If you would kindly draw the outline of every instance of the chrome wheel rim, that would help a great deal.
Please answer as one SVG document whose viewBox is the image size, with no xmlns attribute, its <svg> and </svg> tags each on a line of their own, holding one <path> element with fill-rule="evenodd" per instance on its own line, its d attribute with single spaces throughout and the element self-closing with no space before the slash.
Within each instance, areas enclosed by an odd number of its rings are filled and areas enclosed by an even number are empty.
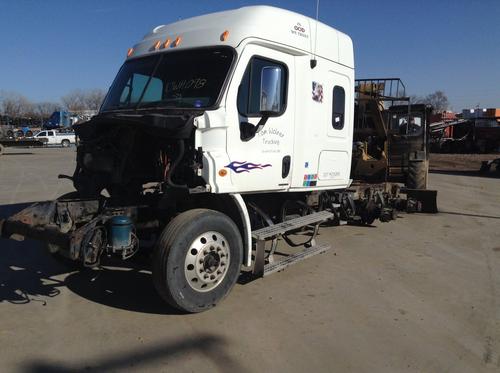
<svg viewBox="0 0 500 373">
<path fill-rule="evenodd" d="M 213 231 L 209 231 L 202 234 L 195 239 L 188 248 L 185 261 L 184 270 L 186 279 L 191 288 L 199 292 L 205 292 L 215 289 L 223 280 L 227 272 L 230 263 L 229 246 L 226 238 L 218 232 Z"/>
</svg>

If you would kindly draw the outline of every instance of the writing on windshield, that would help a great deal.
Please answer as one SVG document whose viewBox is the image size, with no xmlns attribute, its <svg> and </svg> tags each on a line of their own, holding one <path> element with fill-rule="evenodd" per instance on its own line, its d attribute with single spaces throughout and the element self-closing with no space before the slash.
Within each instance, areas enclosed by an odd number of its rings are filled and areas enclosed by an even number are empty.
<svg viewBox="0 0 500 373">
<path fill-rule="evenodd" d="M 206 48 L 157 54 L 130 60 L 123 65 L 115 80 L 109 93 L 105 100 L 102 111 L 160 107 L 195 108 L 205 108 L 214 106 L 217 100 L 232 63 L 234 55 L 232 48 L 220 47 L 218 48 Z"/>
</svg>

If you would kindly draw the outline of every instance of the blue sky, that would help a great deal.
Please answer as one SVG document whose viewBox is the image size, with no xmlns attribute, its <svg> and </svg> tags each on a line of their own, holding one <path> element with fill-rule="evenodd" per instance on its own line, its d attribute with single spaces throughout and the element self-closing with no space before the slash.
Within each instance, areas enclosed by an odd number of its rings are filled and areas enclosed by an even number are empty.
<svg viewBox="0 0 500 373">
<path fill-rule="evenodd" d="M 55 100 L 75 88 L 108 88 L 123 61 L 127 49 L 155 26 L 201 14 L 248 5 L 261 4 L 274 5 L 314 17 L 316 0 L 270 0 L 266 2 L 249 0 L 219 1 L 213 0 L 183 1 L 151 0 L 140 1 L 124 0 L 0 0 L 0 90 L 16 91 L 35 101 Z M 354 40 L 357 77 L 401 77 L 412 94 L 422 95 L 439 90 L 447 92 L 454 110 L 479 105 L 483 107 L 500 107 L 500 0 L 422 0 L 418 1 L 322 0 L 320 6 L 320 20 L 350 35 Z"/>
</svg>

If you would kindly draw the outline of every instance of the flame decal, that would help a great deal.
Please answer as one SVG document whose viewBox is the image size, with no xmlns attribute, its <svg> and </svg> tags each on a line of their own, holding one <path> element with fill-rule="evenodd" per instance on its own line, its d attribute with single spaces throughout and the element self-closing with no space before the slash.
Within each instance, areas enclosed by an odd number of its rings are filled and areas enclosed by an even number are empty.
<svg viewBox="0 0 500 373">
<path fill-rule="evenodd" d="M 229 168 L 232 170 L 237 173 L 248 172 L 255 169 L 262 169 L 268 167 L 272 167 L 272 165 L 270 164 L 257 164 L 249 162 L 244 161 L 242 162 L 234 161 L 224 167 Z"/>
</svg>

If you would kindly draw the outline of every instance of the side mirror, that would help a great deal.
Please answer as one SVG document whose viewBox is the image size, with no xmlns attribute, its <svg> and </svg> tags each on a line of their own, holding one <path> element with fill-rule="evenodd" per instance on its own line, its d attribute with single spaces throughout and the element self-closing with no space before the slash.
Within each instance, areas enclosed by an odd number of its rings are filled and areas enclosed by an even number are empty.
<svg viewBox="0 0 500 373">
<path fill-rule="evenodd" d="M 282 68 L 275 66 L 266 66 L 262 68 L 261 75 L 260 104 L 260 112 L 265 116 L 275 116 L 280 114 L 282 110 L 281 94 Z"/>
</svg>

